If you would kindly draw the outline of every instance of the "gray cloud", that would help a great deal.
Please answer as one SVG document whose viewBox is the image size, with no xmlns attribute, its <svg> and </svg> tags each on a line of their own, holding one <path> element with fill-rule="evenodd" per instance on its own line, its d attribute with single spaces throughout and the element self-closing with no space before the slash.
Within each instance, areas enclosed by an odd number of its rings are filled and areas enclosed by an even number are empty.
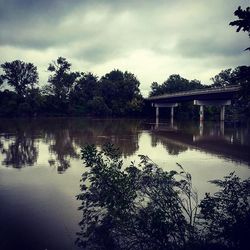
<svg viewBox="0 0 250 250">
<path fill-rule="evenodd" d="M 76 0 L 72 1 L 66 0 L 0 0 L 0 51 L 3 56 L 1 60 L 10 60 L 14 57 L 32 61 L 44 69 L 53 57 L 64 55 L 77 66 L 101 74 L 114 68 L 120 68 L 126 70 L 132 70 L 142 82 L 142 89 L 149 89 L 150 83 L 154 80 L 159 82 L 172 73 L 179 73 L 190 78 L 197 78 L 207 82 L 213 75 L 208 75 L 227 67 L 234 67 L 244 64 L 249 64 L 249 54 L 242 52 L 245 47 L 249 46 L 249 39 L 246 33 L 235 33 L 235 28 L 229 26 L 229 22 L 235 19 L 233 12 L 239 5 L 246 8 L 246 1 L 220 0 L 203 1 L 197 0 L 176 1 L 168 0 L 98 0 Z"/>
<path fill-rule="evenodd" d="M 233 38 L 229 39 L 223 39 L 223 37 L 210 36 L 208 37 L 196 37 L 180 39 L 177 43 L 175 49 L 177 52 L 186 57 L 195 57 L 202 58 L 210 56 L 210 57 L 217 56 L 223 56 L 227 57 L 234 56 L 238 56 L 241 51 L 248 46 L 249 40 L 247 36 L 246 36 L 241 39 L 241 43 L 238 43 L 237 39 Z"/>
</svg>

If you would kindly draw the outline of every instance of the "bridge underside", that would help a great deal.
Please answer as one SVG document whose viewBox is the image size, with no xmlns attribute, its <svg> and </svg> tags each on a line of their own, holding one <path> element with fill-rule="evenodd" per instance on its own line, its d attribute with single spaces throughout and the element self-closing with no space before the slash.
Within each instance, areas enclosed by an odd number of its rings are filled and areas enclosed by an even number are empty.
<svg viewBox="0 0 250 250">
<path fill-rule="evenodd" d="M 240 89 L 239 85 L 234 87 L 217 89 L 212 89 L 196 91 L 186 92 L 180 93 L 170 94 L 159 96 L 148 98 L 148 100 L 152 102 L 152 106 L 156 108 L 156 117 L 158 120 L 159 114 L 159 108 L 166 107 L 171 108 L 171 120 L 174 116 L 174 108 L 178 106 L 178 103 L 183 102 L 188 102 L 192 101 L 194 105 L 200 106 L 200 121 L 204 120 L 204 106 L 221 106 L 220 116 L 220 120 L 224 122 L 225 116 L 225 105 L 231 105 L 231 101 L 235 96 Z"/>
</svg>

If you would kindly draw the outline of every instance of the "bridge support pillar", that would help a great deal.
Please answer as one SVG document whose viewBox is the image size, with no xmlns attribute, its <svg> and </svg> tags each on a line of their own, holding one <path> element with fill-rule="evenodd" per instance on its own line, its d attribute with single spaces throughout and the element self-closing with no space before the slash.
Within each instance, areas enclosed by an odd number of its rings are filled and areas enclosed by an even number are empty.
<svg viewBox="0 0 250 250">
<path fill-rule="evenodd" d="M 200 120 L 199 129 L 199 135 L 202 136 L 203 136 L 204 126 L 204 124 L 203 120 Z"/>
<path fill-rule="evenodd" d="M 159 108 L 160 107 L 156 106 L 156 118 L 159 118 Z"/>
<path fill-rule="evenodd" d="M 174 117 L 174 106 L 172 106 L 171 109 L 171 121 Z"/>
<path fill-rule="evenodd" d="M 224 130 L 225 132 L 224 125 L 225 127 L 224 123 L 224 120 L 221 120 L 220 123 L 220 132 L 221 136 L 224 136 Z"/>
<path fill-rule="evenodd" d="M 175 127 L 174 126 L 174 119 L 175 118 L 171 117 L 170 124 L 171 128 Z"/>
<path fill-rule="evenodd" d="M 159 117 L 156 117 L 155 125 L 155 129 L 158 129 L 159 125 Z"/>
<path fill-rule="evenodd" d="M 179 105 L 176 103 L 153 103 L 152 106 L 156 108 L 156 118 L 159 118 L 159 108 L 170 107 L 171 109 L 171 120 L 173 120 L 174 116 L 174 107 L 176 107 Z"/>
<path fill-rule="evenodd" d="M 221 106 L 220 115 L 220 121 L 224 121 L 225 119 L 225 106 L 223 105 Z"/>
<path fill-rule="evenodd" d="M 194 100 L 194 105 L 196 105 L 200 106 L 200 121 L 203 121 L 204 119 L 204 106 L 219 106 L 221 107 L 220 114 L 220 120 L 223 121 L 225 120 L 225 106 L 227 105 L 231 105 L 231 100 Z"/>
<path fill-rule="evenodd" d="M 204 121 L 204 106 L 202 105 L 200 105 L 200 121 Z"/>
</svg>

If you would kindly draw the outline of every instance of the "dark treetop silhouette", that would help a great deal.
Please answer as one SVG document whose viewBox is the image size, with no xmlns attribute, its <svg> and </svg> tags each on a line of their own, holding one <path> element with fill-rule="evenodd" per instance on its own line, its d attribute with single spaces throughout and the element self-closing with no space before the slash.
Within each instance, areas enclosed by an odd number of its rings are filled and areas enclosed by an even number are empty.
<svg viewBox="0 0 250 250">
<path fill-rule="evenodd" d="M 247 7 L 246 10 L 242 10 L 241 6 L 239 6 L 237 10 L 234 13 L 234 15 L 238 17 L 240 19 L 230 22 L 231 27 L 232 26 L 238 26 L 236 31 L 239 32 L 242 28 L 243 32 L 248 32 L 249 38 L 250 36 L 250 7 Z M 250 50 L 250 47 L 249 47 L 244 50 Z"/>
<path fill-rule="evenodd" d="M 2 84 L 5 82 L 15 89 L 16 92 L 19 97 L 26 97 L 29 93 L 30 91 L 34 89 L 35 86 L 38 82 L 38 76 L 37 67 L 36 67 L 31 63 L 26 63 L 22 61 L 18 60 L 16 60 L 11 62 L 7 62 L 3 64 L 1 64 L 1 68 L 3 69 L 4 73 L 0 78 L 1 78 L 1 82 Z"/>
</svg>

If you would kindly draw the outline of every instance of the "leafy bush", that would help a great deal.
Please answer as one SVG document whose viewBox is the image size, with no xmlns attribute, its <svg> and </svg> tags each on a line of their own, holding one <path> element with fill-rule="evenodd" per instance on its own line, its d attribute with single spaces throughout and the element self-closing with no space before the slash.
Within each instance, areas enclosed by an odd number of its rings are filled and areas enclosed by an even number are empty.
<svg viewBox="0 0 250 250">
<path fill-rule="evenodd" d="M 182 166 L 177 164 L 180 168 L 180 172 L 172 171 L 168 172 L 159 167 L 146 156 L 140 155 L 141 161 L 137 167 L 133 161 L 128 167 L 124 168 L 120 152 L 112 144 L 106 144 L 101 151 L 93 145 L 82 148 L 82 158 L 85 164 L 86 170 L 82 176 L 81 191 L 77 198 L 82 204 L 79 209 L 83 211 L 83 217 L 80 223 L 81 230 L 78 234 L 76 242 L 78 246 L 88 249 L 218 249 L 241 249 L 249 243 L 249 205 L 250 191 L 249 193 L 250 180 L 242 181 L 232 173 L 223 180 L 211 181 L 222 189 L 213 195 L 207 194 L 198 206 L 198 197 L 192 186 L 191 175 L 183 170 Z M 198 207 L 200 211 L 197 215 Z"/>
<path fill-rule="evenodd" d="M 80 224 L 82 228 L 77 241 L 80 246 L 88 247 L 92 250 L 98 244 L 108 249 L 115 248 L 150 249 L 164 249 L 162 248 L 174 249 L 185 246 L 186 242 L 193 234 L 192 226 L 195 220 L 197 205 L 197 195 L 193 192 L 190 175 L 182 171 L 178 173 L 174 171 L 169 172 L 165 172 L 145 156 L 141 156 L 141 162 L 137 168 L 133 162 L 127 169 L 122 169 L 123 164 L 118 151 L 109 144 L 105 146 L 103 150 L 99 151 L 93 146 L 87 146 L 82 151 L 82 156 L 89 171 L 83 174 L 83 182 L 81 186 L 82 193 L 76 197 L 82 201 L 83 219 Z M 178 175 L 182 179 L 178 181 L 174 177 Z"/>
<path fill-rule="evenodd" d="M 221 189 L 213 195 L 206 193 L 205 198 L 201 201 L 200 206 L 201 210 L 200 215 L 205 237 L 207 242 L 213 243 L 215 242 L 233 249 L 242 249 L 249 244 L 250 226 L 250 206 L 249 202 L 250 194 L 250 180 L 241 181 L 234 173 L 231 173 L 223 179 L 225 180 L 218 180 L 210 181 L 220 187 Z"/>
</svg>

